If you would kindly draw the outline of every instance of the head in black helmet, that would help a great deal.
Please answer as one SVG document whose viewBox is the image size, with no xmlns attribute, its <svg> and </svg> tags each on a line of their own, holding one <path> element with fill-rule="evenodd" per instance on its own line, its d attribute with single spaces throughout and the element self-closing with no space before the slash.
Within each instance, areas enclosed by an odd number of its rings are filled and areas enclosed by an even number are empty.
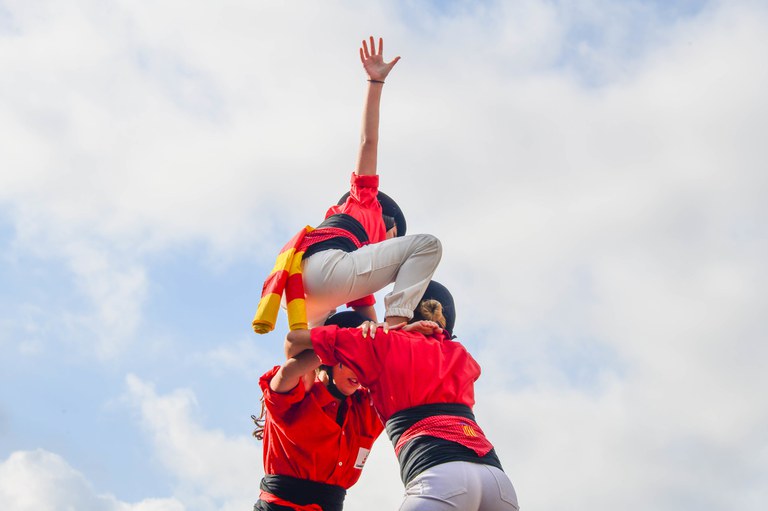
<svg viewBox="0 0 768 511">
<path fill-rule="evenodd" d="M 423 320 L 435 321 L 452 335 L 454 330 L 456 315 L 454 300 L 448 289 L 437 281 L 431 280 L 419 303 L 414 311 L 412 322 Z"/>
<path fill-rule="evenodd" d="M 394 236 L 386 236 L 389 237 L 397 237 L 405 235 L 407 226 L 404 214 L 396 202 L 391 197 L 378 190 L 377 197 L 382 209 L 382 216 L 385 226 L 385 230 L 389 233 L 395 226 Z M 337 204 L 342 205 L 350 195 L 347 191 L 339 200 Z"/>
</svg>

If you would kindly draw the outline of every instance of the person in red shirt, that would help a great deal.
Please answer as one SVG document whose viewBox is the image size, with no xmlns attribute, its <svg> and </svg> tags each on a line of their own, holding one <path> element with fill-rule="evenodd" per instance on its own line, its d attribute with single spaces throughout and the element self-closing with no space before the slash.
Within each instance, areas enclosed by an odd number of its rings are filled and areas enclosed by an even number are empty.
<svg viewBox="0 0 768 511">
<path fill-rule="evenodd" d="M 474 420 L 474 383 L 480 375 L 480 366 L 464 347 L 452 337 L 455 320 L 455 306 L 450 291 L 433 280 L 418 305 L 411 324 L 399 329 L 376 328 L 376 324 L 366 324 L 361 330 L 329 326 L 289 332 L 286 341 L 289 356 L 312 349 L 324 364 L 344 363 L 358 376 L 360 383 L 369 389 L 371 398 L 383 421 L 398 458 L 406 495 L 400 511 L 459 509 L 466 511 L 481 510 L 518 510 L 517 498 L 513 485 L 504 472 L 493 446 Z"/>
<path fill-rule="evenodd" d="M 302 271 L 307 319 L 310 327 L 321 325 L 340 305 L 345 304 L 375 320 L 374 293 L 393 283 L 393 290 L 384 297 L 386 322 L 396 324 L 410 318 L 419 298 L 426 288 L 441 258 L 442 248 L 438 239 L 432 235 L 422 234 L 405 236 L 406 226 L 405 217 L 395 201 L 379 190 L 379 177 L 377 170 L 380 105 L 385 80 L 400 57 L 385 63 L 383 56 L 383 39 L 378 40 L 378 49 L 370 36 L 370 45 L 364 40 L 359 52 L 368 81 L 363 117 L 361 138 L 356 167 L 351 177 L 350 190 L 337 204 L 328 209 L 324 221 L 305 237 L 298 251 L 303 251 Z"/>
<path fill-rule="evenodd" d="M 260 498 L 254 507 L 255 511 L 311 510 L 318 511 L 341 511 L 346 491 L 358 480 L 373 443 L 383 429 L 383 425 L 370 399 L 368 391 L 360 386 L 355 374 L 347 365 L 339 362 L 329 366 L 321 366 L 317 356 L 308 351 L 266 372 L 260 379 L 259 384 L 263 392 L 262 416 L 254 419 L 257 425 L 254 435 L 263 441 L 263 460 L 265 475 L 260 484 Z M 353 311 L 346 311 L 333 315 L 325 324 L 355 328 L 369 319 Z M 319 366 L 320 370 L 316 378 L 315 369 Z"/>
</svg>

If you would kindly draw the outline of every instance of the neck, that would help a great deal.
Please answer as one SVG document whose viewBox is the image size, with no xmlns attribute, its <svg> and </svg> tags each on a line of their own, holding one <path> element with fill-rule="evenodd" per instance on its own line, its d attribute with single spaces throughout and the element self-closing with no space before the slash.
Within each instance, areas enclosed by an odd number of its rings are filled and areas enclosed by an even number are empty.
<svg viewBox="0 0 768 511">
<path fill-rule="evenodd" d="M 336 386 L 334 382 L 330 378 L 326 385 L 328 390 L 334 398 L 338 401 L 344 401 L 347 396 L 342 393 Z"/>
</svg>

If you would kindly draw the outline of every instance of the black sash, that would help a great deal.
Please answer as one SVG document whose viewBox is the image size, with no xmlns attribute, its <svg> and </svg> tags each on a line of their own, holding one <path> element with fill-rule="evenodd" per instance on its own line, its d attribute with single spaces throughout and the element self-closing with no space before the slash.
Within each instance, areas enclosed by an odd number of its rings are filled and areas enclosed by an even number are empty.
<svg viewBox="0 0 768 511">
<path fill-rule="evenodd" d="M 362 224 L 355 218 L 347 214 L 340 213 L 331 216 L 325 219 L 313 232 L 319 234 L 322 229 L 330 227 L 341 229 L 346 231 L 356 238 L 360 245 L 366 245 L 369 241 L 368 236 Z M 358 248 L 352 240 L 343 236 L 338 236 L 333 238 L 310 245 L 306 250 L 303 257 L 305 259 L 313 254 L 330 249 L 338 249 L 348 252 L 353 252 Z"/>
<path fill-rule="evenodd" d="M 260 484 L 260 489 L 285 500 L 299 505 L 316 504 L 320 505 L 324 511 L 342 511 L 346 490 L 339 486 L 333 485 L 281 475 L 265 475 Z M 289 508 L 269 503 L 259 500 L 254 506 L 254 511 L 293 511 Z"/>
</svg>

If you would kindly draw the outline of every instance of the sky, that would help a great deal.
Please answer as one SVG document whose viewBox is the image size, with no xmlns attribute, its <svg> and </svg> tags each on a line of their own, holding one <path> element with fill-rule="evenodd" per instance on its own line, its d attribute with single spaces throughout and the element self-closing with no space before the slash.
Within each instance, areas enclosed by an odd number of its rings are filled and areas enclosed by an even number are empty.
<svg viewBox="0 0 768 511">
<path fill-rule="evenodd" d="M 260 443 L 251 436 L 251 414 L 259 410 L 258 376 L 282 361 L 285 315 L 274 332 L 259 337 L 249 328 L 262 286 L 278 250 L 301 226 L 319 224 L 327 207 L 344 192 L 355 163 L 365 82 L 357 51 L 363 37 L 383 36 L 386 59 L 401 56 L 384 89 L 379 152 L 380 188 L 397 199 L 408 219 L 409 233 L 428 232 L 442 239 L 443 257 L 435 278 L 451 288 L 457 303 L 456 334 L 482 366 L 475 412 L 516 488 L 522 510 L 763 510 L 768 499 L 768 403 L 760 389 L 768 388 L 768 200 L 768 3 L 756 0 L 615 1 L 591 0 L 298 2 L 167 0 L 0 0 L 0 510 L 231 511 L 252 508 L 263 472 Z M 346 509 L 397 509 L 403 491 L 389 440 L 378 439 L 359 483 L 348 491 Z"/>
</svg>

